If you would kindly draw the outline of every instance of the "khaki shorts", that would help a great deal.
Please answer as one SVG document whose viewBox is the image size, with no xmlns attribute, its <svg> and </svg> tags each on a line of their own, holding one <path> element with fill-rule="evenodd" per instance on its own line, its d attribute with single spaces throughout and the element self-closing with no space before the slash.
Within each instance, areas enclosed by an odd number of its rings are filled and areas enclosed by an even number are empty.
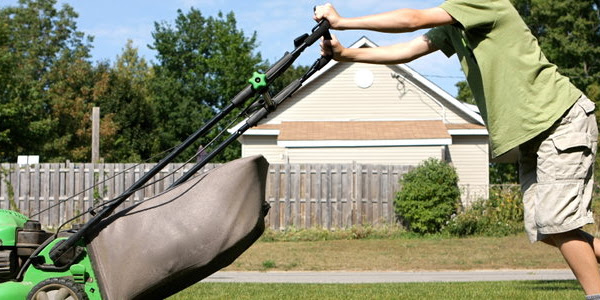
<svg viewBox="0 0 600 300">
<path fill-rule="evenodd" d="M 533 139 L 519 146 L 520 179 L 523 195 L 525 228 L 529 238 L 533 242 L 545 239 L 548 235 L 570 231 L 594 222 L 591 209 L 591 202 L 593 187 L 593 168 L 597 146 L 598 129 L 594 112 L 595 104 L 583 95 L 551 128 Z"/>
</svg>

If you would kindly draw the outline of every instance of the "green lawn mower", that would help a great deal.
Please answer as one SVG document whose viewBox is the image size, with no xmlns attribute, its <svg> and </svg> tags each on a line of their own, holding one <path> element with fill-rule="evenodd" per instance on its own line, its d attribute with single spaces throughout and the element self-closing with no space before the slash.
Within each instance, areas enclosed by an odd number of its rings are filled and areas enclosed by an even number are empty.
<svg viewBox="0 0 600 300">
<path fill-rule="evenodd" d="M 45 232 L 40 223 L 14 211 L 0 209 L 0 299 L 163 299 L 203 279 L 231 263 L 258 239 L 264 230 L 264 218 L 270 206 L 265 202 L 265 186 L 268 164 L 262 156 L 247 157 L 233 161 L 204 173 L 196 175 L 208 162 L 250 128 L 256 125 L 301 87 L 306 80 L 330 61 L 331 57 L 320 57 L 304 75 L 291 83 L 272 98 L 268 90 L 269 84 L 286 71 L 305 49 L 322 37 L 329 38 L 329 23 L 325 20 L 315 26 L 310 34 L 304 34 L 294 40 L 295 50 L 288 52 L 265 73 L 254 72 L 247 85 L 232 99 L 230 104 L 177 147 L 119 196 L 87 212 L 93 216 L 88 221 L 67 231 Z M 235 108 L 243 106 L 249 99 L 253 99 L 237 117 L 245 117 L 245 123 L 217 146 L 206 145 L 211 151 L 205 155 L 163 193 L 117 212 L 118 207 L 135 192 L 151 184 L 150 180 L 187 148 L 202 137 Z"/>
</svg>

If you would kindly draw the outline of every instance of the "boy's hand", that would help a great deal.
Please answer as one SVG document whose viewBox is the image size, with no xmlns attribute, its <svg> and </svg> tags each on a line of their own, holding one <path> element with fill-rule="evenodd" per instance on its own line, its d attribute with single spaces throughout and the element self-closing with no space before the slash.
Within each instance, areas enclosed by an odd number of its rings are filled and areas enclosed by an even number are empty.
<svg viewBox="0 0 600 300">
<path fill-rule="evenodd" d="M 326 19 L 329 21 L 331 29 L 338 29 L 339 22 L 341 18 L 337 11 L 335 9 L 332 4 L 328 3 L 327 4 L 318 6 L 315 6 L 313 19 L 318 22 L 322 20 L 322 19 Z"/>
<path fill-rule="evenodd" d="M 342 57 L 342 52 L 344 51 L 345 47 L 343 47 L 335 35 L 331 35 L 331 40 L 326 40 L 322 38 L 320 43 L 321 51 L 321 55 L 323 56 L 327 56 L 331 55 L 334 60 L 339 61 Z"/>
</svg>

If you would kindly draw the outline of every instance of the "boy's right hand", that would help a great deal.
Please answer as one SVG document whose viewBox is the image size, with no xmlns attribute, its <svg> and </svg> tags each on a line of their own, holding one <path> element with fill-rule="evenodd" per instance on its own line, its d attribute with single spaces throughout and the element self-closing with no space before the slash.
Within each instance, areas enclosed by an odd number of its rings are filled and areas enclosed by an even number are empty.
<svg viewBox="0 0 600 300">
<path fill-rule="evenodd" d="M 339 61 L 342 57 L 342 53 L 345 48 L 339 41 L 336 36 L 332 34 L 331 36 L 331 40 L 326 40 L 322 38 L 320 43 L 321 51 L 321 55 L 324 56 L 332 56 L 333 60 Z"/>
</svg>

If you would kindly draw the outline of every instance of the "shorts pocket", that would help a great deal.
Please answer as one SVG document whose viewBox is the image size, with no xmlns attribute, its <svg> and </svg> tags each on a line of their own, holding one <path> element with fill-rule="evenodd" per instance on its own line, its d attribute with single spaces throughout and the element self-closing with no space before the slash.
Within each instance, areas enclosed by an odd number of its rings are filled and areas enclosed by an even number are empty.
<svg viewBox="0 0 600 300">
<path fill-rule="evenodd" d="M 591 174 L 591 167 L 594 161 L 594 155 L 592 151 L 593 142 L 591 138 L 587 133 L 579 132 L 574 132 L 553 137 L 551 139 L 556 150 L 556 155 L 552 160 L 555 170 L 555 179 L 583 179 L 587 177 Z"/>
<path fill-rule="evenodd" d="M 535 214 L 534 219 L 539 231 L 545 234 L 561 232 L 565 229 L 564 225 L 572 224 L 576 224 L 582 216 L 580 200 L 582 189 L 582 181 L 567 181 L 563 182 L 558 182 L 538 184 L 536 189 L 535 206 Z"/>
</svg>

